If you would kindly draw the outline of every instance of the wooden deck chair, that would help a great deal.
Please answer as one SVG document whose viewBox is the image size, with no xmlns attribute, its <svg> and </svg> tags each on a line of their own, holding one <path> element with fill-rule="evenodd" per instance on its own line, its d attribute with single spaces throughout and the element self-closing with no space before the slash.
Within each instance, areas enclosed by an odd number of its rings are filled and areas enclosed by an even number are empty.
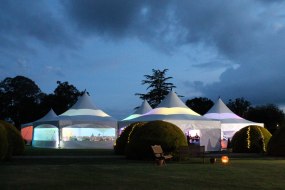
<svg viewBox="0 0 285 190">
<path fill-rule="evenodd" d="M 159 145 L 155 145 L 151 146 L 152 149 L 154 154 L 155 160 L 158 165 L 164 165 L 162 164 L 166 165 L 165 159 L 166 160 L 168 160 L 172 158 L 174 156 L 170 155 L 164 155 L 164 153 L 161 146 Z"/>
</svg>

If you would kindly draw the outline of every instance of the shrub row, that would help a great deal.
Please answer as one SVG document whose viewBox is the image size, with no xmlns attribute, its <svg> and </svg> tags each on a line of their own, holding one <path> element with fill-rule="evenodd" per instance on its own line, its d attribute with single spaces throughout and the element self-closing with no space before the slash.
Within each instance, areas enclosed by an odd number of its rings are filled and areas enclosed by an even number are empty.
<svg viewBox="0 0 285 190">
<path fill-rule="evenodd" d="M 273 156 L 285 156 L 285 127 L 281 127 L 275 132 L 269 142 L 268 147 L 268 153 Z"/>
<path fill-rule="evenodd" d="M 10 160 L 13 154 L 14 155 L 22 155 L 25 149 L 25 144 L 23 139 L 19 131 L 12 125 L 4 121 L 0 121 L 0 160 Z"/>
</svg>

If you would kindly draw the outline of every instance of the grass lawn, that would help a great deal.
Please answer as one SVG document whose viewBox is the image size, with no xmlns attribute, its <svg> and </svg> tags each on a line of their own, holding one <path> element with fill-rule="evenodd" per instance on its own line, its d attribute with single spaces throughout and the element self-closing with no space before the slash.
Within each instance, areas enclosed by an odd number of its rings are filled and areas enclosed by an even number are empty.
<svg viewBox="0 0 285 190">
<path fill-rule="evenodd" d="M 122 157 L 113 156 L 112 150 L 59 150 L 37 149 L 28 149 L 26 155 L 30 157 L 15 158 L 10 162 L 4 162 L 0 163 L 0 189 L 100 189 L 200 189 L 285 189 L 285 159 L 265 157 L 257 157 L 231 158 L 229 165 L 223 165 L 220 163 L 210 164 L 207 158 L 205 165 L 198 160 L 194 160 L 179 162 L 174 161 L 167 162 L 167 166 L 159 167 L 154 165 L 153 161 L 133 161 L 127 160 Z M 52 157 L 57 155 L 81 155 L 81 157 Z M 45 157 L 36 157 L 40 155 L 45 155 Z"/>
</svg>

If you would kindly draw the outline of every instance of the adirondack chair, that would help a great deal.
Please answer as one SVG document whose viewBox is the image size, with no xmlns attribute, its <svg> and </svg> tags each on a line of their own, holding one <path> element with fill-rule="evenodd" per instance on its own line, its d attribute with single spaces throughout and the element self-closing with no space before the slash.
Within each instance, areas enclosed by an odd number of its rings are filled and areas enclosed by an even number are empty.
<svg viewBox="0 0 285 190">
<path fill-rule="evenodd" d="M 151 146 L 151 147 L 153 151 L 155 160 L 158 166 L 159 165 L 164 165 L 162 164 L 166 165 L 166 164 L 165 160 L 169 160 L 172 159 L 173 156 L 171 155 L 165 155 L 163 151 L 161 146 L 159 145 L 155 145 Z"/>
</svg>

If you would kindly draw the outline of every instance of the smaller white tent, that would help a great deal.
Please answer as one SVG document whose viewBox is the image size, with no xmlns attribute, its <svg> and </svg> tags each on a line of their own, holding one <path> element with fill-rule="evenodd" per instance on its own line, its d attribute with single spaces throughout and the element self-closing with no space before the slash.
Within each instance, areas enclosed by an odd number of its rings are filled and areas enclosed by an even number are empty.
<svg viewBox="0 0 285 190">
<path fill-rule="evenodd" d="M 193 136 L 199 136 L 199 142 L 195 140 L 197 142 L 201 145 L 205 146 L 206 151 L 215 151 L 220 150 L 220 143 L 221 135 L 220 122 L 209 119 L 202 116 L 192 110 L 185 105 L 175 93 L 171 91 L 157 107 L 142 115 L 138 117 L 128 120 L 124 120 L 119 122 L 119 128 L 123 127 L 135 122 L 145 122 L 159 120 L 167 121 L 176 125 L 186 134 Z"/>
<path fill-rule="evenodd" d="M 122 121 L 126 121 L 126 122 L 130 120 L 134 119 L 152 110 L 152 108 L 146 100 L 145 99 L 137 110 L 136 108 L 136 111 L 132 114 L 122 120 Z M 127 125 L 123 127 L 123 126 L 120 127 L 118 131 L 118 135 L 122 134 L 121 133 Z"/>
<path fill-rule="evenodd" d="M 250 121 L 247 120 L 240 117 L 234 113 L 225 105 L 223 101 L 222 101 L 220 97 L 215 103 L 213 107 L 204 115 L 204 117 L 221 121 L 221 129 L 223 140 L 226 141 L 221 147 L 225 148 L 228 139 L 231 139 L 236 132 L 241 129 L 247 126 L 252 125 L 257 125 L 262 127 L 265 125 L 262 123 L 257 123 Z"/>
<path fill-rule="evenodd" d="M 51 109 L 46 115 L 38 120 L 33 122 L 34 130 L 33 135 L 32 146 L 36 147 L 51 148 L 58 148 L 59 146 L 59 118 L 53 110 Z"/>
<path fill-rule="evenodd" d="M 146 100 L 144 100 L 141 105 L 134 113 L 127 117 L 122 120 L 125 121 L 136 118 L 150 111 L 151 110 L 152 110 L 151 106 L 149 104 Z"/>
</svg>

